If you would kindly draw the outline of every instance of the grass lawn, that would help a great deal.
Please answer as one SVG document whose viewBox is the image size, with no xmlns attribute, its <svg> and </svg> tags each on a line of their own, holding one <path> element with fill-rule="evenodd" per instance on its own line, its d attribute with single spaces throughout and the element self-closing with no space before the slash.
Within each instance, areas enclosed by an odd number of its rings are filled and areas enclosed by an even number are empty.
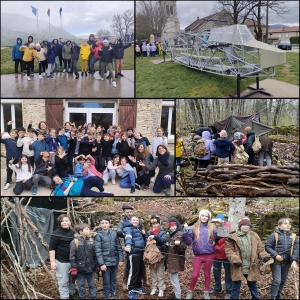
<svg viewBox="0 0 300 300">
<path fill-rule="evenodd" d="M 8 48 L 1 49 L 1 74 L 14 74 L 14 63 L 12 60 L 12 47 L 6 47 Z M 133 70 L 134 68 L 134 47 L 130 47 L 126 49 L 125 50 L 125 51 L 123 63 L 123 70 Z M 38 64 L 37 59 L 35 59 L 34 66 L 35 73 L 36 72 L 38 72 Z M 80 72 L 81 68 L 81 58 L 79 58 L 79 60 L 77 64 L 77 67 Z M 98 65 L 99 65 L 98 61 L 95 65 L 95 70 L 99 69 Z M 19 69 L 20 71 L 20 66 Z"/>
<path fill-rule="evenodd" d="M 227 98 L 230 93 L 236 94 L 236 78 L 223 76 L 200 71 L 186 67 L 177 63 L 171 62 L 161 63 L 156 65 L 150 61 L 154 59 L 162 59 L 163 56 L 152 58 L 138 58 L 136 61 L 136 97 L 139 98 L 155 97 L 170 98 Z M 275 79 L 299 85 L 299 53 L 295 53 L 287 52 L 285 65 L 280 65 L 275 68 Z M 255 83 L 255 78 L 249 78 L 241 80 L 241 91 L 245 90 L 248 85 Z M 262 80 L 269 77 L 261 77 Z"/>
</svg>

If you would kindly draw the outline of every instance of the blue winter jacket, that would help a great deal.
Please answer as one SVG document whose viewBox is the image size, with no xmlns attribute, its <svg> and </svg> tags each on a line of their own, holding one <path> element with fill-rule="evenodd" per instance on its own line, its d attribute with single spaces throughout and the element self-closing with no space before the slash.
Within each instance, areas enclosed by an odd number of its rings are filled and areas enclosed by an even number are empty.
<svg viewBox="0 0 300 300">
<path fill-rule="evenodd" d="M 88 178 L 88 176 L 84 176 L 83 173 L 83 166 L 80 162 L 77 162 L 77 164 L 75 166 L 74 172 L 73 176 L 79 179 L 83 179 L 83 180 L 87 178 Z"/>
<path fill-rule="evenodd" d="M 72 59 L 77 59 L 78 61 L 80 52 L 80 47 L 74 42 L 72 42 L 71 45 L 75 44 L 73 45 L 75 46 L 71 48 L 71 55 Z"/>
<path fill-rule="evenodd" d="M 216 140 L 213 142 L 216 146 L 216 150 L 215 152 L 216 156 L 220 158 L 224 158 L 228 157 L 235 151 L 235 147 L 232 143 L 231 141 L 224 139 L 226 140 Z"/>
<path fill-rule="evenodd" d="M 52 64 L 56 63 L 55 62 L 55 55 L 54 48 L 51 48 L 52 43 L 50 42 L 48 42 L 47 45 L 47 63 Z"/>
<path fill-rule="evenodd" d="M 19 48 L 20 48 L 22 44 L 22 38 L 18 37 L 16 43 L 13 47 L 12 52 L 12 60 L 14 61 L 16 59 L 22 59 L 23 57 L 24 52 L 19 50 Z M 18 44 L 18 40 L 20 40 L 21 42 L 20 44 Z"/>
<path fill-rule="evenodd" d="M 154 240 L 156 241 L 156 245 L 158 249 L 162 252 L 163 250 L 162 251 L 162 246 L 165 242 L 166 244 L 166 232 L 161 226 L 160 228 L 160 232 L 156 235 L 154 235 Z M 147 240 L 149 236 L 152 235 L 149 230 L 147 233 Z"/>
<path fill-rule="evenodd" d="M 134 227 L 128 219 L 124 220 L 124 225 L 123 232 L 125 236 L 125 246 L 130 246 L 131 248 L 131 252 L 127 255 L 143 255 L 144 249 L 146 244 L 145 241 L 145 237 L 138 228 Z"/>
<path fill-rule="evenodd" d="M 4 138 L 0 138 L 1 143 L 4 144 L 5 144 L 6 152 L 6 158 L 8 159 L 17 158 L 21 155 L 19 155 L 19 151 L 17 145 L 17 140 L 9 138 L 3 139 Z"/>
<path fill-rule="evenodd" d="M 210 254 L 214 254 L 215 250 L 215 248 L 213 244 L 213 240 L 209 237 L 209 231 L 208 233 L 207 223 L 201 223 L 200 230 L 200 234 L 198 239 L 195 239 L 193 230 L 190 230 L 186 232 L 184 230 L 183 238 L 184 242 L 188 245 L 192 244 L 194 255 Z"/>
<path fill-rule="evenodd" d="M 53 139 L 50 135 L 47 135 L 45 138 L 47 145 L 48 143 L 49 151 L 52 152 L 56 152 L 58 147 L 58 143 L 57 138 L 54 138 L 54 142 Z"/>
<path fill-rule="evenodd" d="M 60 145 L 61 146 L 63 147 L 65 151 L 68 150 L 67 136 L 65 135 L 58 135 L 58 136 L 57 138 Z"/>
<path fill-rule="evenodd" d="M 71 178 L 67 177 L 62 179 L 63 181 L 63 183 L 57 185 L 53 193 L 54 193 L 54 196 L 66 196 L 64 193 L 65 190 L 69 185 L 71 181 Z M 80 180 L 74 181 L 74 182 L 68 194 L 68 196 L 79 196 L 81 195 L 81 191 L 84 181 L 79 179 Z"/>
<path fill-rule="evenodd" d="M 124 257 L 121 245 L 119 239 L 117 235 L 117 232 L 110 229 L 107 233 L 103 231 L 99 228 L 97 231 L 97 235 L 95 236 L 94 243 L 95 253 L 97 258 L 97 262 L 99 266 L 105 265 L 108 266 L 117 266 L 119 262 L 123 262 L 124 261 Z"/>
<path fill-rule="evenodd" d="M 49 151 L 49 149 L 48 145 L 45 140 L 39 141 L 40 140 L 36 140 L 31 144 L 33 145 L 29 145 L 29 150 L 34 150 L 34 160 L 36 161 L 40 154 L 40 153 L 45 151 Z"/>
<path fill-rule="evenodd" d="M 211 154 L 214 154 L 215 152 L 215 148 L 213 143 L 211 139 L 211 135 L 209 131 L 203 131 L 202 134 L 202 139 L 205 140 L 205 144 L 207 151 L 208 149 L 208 154 L 203 157 L 197 159 L 202 160 L 210 160 L 211 156 Z"/>
</svg>

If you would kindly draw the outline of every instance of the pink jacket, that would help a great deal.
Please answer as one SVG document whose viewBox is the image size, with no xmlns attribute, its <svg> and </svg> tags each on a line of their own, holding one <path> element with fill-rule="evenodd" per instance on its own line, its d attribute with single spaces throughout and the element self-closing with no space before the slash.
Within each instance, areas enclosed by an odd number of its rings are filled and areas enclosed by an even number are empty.
<svg viewBox="0 0 300 300">
<path fill-rule="evenodd" d="M 102 174 L 96 170 L 95 165 L 95 161 L 93 157 L 91 156 L 89 156 L 89 158 L 91 162 L 90 166 L 89 168 L 92 173 L 101 178 L 102 178 Z M 88 174 L 88 170 L 84 170 L 83 173 L 83 175 L 87 175 Z"/>
<path fill-rule="evenodd" d="M 46 60 L 46 56 L 47 50 L 46 50 L 43 48 L 41 48 L 40 51 L 38 51 L 36 50 L 40 57 L 38 60 L 38 61 L 42 61 Z"/>
</svg>

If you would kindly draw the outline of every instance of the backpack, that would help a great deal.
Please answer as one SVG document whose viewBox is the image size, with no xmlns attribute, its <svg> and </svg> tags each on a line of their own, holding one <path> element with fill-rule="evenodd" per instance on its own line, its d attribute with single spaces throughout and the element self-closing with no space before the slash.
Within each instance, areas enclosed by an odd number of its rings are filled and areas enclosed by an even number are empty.
<svg viewBox="0 0 300 300">
<path fill-rule="evenodd" d="M 154 240 L 150 240 L 152 241 L 148 241 L 145 248 L 143 258 L 144 264 L 150 266 L 154 266 L 161 261 L 164 257 L 156 245 L 156 241 Z"/>
<path fill-rule="evenodd" d="M 261 144 L 259 140 L 259 138 L 256 134 L 255 136 L 255 140 L 251 147 L 251 149 L 252 149 L 254 153 L 258 153 L 261 149 L 262 145 L 261 147 Z"/>
<path fill-rule="evenodd" d="M 195 157 L 201 158 L 205 156 L 209 153 L 207 149 L 205 144 L 205 140 L 199 140 L 197 143 L 197 144 L 194 149 L 194 154 L 197 156 Z"/>
</svg>

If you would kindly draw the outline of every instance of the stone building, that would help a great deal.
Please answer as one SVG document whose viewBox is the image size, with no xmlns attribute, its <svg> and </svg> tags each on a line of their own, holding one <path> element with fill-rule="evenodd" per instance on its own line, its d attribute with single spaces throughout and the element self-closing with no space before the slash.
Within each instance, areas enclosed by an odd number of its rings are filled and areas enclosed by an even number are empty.
<svg viewBox="0 0 300 300">
<path fill-rule="evenodd" d="M 7 100 L 1 99 L 1 131 L 6 131 L 6 125 L 8 121 L 14 120 L 13 129 L 23 125 L 26 129 L 30 119 L 33 119 L 33 127 L 37 128 L 39 121 L 46 121 L 48 128 L 58 128 L 63 126 L 66 121 L 74 122 L 76 126 L 90 122 L 102 125 L 107 129 L 109 125 L 116 124 L 121 125 L 124 130 L 129 126 L 135 127 L 141 131 L 142 135 L 148 137 L 151 142 L 157 127 L 162 127 L 168 131 L 168 138 L 170 143 L 174 143 L 175 117 L 175 105 L 174 100 L 150 99 L 137 100 L 117 99 L 110 99 L 106 100 L 100 99 L 12 99 Z"/>
<path fill-rule="evenodd" d="M 295 26 L 291 27 L 287 27 L 275 28 L 270 28 L 268 31 L 268 38 L 269 42 L 278 42 L 284 40 L 290 40 L 290 38 L 295 36 L 299 36 L 299 26 Z"/>
<path fill-rule="evenodd" d="M 169 38 L 177 36 L 178 33 L 179 35 L 180 29 L 180 25 L 177 14 L 177 7 L 176 2 L 178 1 L 161 1 L 162 5 L 162 6 L 165 10 L 166 15 L 168 16 L 166 24 L 161 34 L 161 40 L 165 40 Z"/>
</svg>

